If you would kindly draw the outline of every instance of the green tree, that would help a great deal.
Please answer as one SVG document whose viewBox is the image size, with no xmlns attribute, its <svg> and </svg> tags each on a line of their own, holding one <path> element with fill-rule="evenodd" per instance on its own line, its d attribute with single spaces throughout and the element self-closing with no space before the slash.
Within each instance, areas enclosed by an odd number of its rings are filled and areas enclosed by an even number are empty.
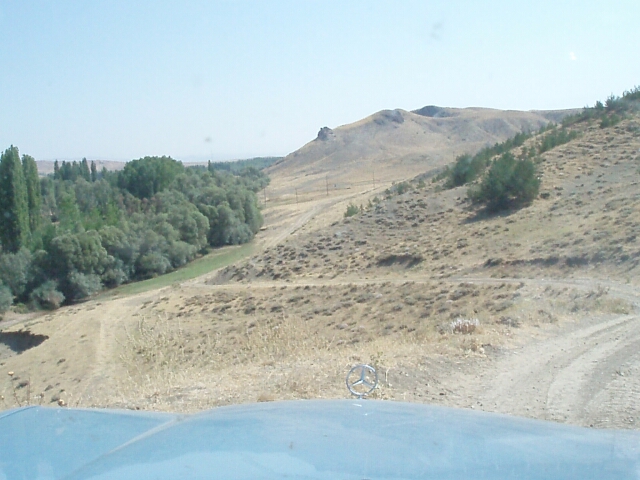
<svg viewBox="0 0 640 480">
<path fill-rule="evenodd" d="M 63 180 L 75 180 L 74 171 L 72 164 L 72 163 L 64 161 L 62 161 L 62 163 L 60 167 L 60 178 Z"/>
<path fill-rule="evenodd" d="M 98 174 L 97 173 L 97 169 L 96 165 L 94 161 L 91 162 L 90 170 L 90 174 L 91 182 L 95 182 L 97 179 Z"/>
<path fill-rule="evenodd" d="M 10 289 L 2 284 L 0 281 L 0 314 L 6 312 L 11 306 L 13 302 L 13 296 Z"/>
<path fill-rule="evenodd" d="M 72 232 L 78 232 L 82 230 L 81 214 L 76 199 L 75 190 L 72 188 L 68 190 L 62 190 L 57 202 L 58 208 L 58 215 L 60 223 L 60 227 L 64 230 Z"/>
<path fill-rule="evenodd" d="M 101 287 L 100 278 L 113 262 L 113 258 L 108 255 L 106 250 L 101 244 L 100 235 L 95 230 L 76 234 L 66 234 L 55 238 L 51 241 L 48 254 L 49 268 L 50 275 L 58 279 L 58 283 L 62 292 L 67 299 L 78 300 L 99 291 Z"/>
<path fill-rule="evenodd" d="M 30 296 L 30 300 L 41 308 L 52 310 L 59 308 L 65 299 L 64 295 L 57 290 L 57 282 L 52 280 L 48 280 L 31 292 Z"/>
<path fill-rule="evenodd" d="M 61 278 L 65 277 L 73 271 L 77 271 L 84 274 L 101 274 L 109 264 L 108 255 L 106 249 L 102 246 L 100 235 L 95 231 L 89 231 L 76 234 L 64 234 L 53 239 L 51 243 L 49 252 L 50 262 L 56 277 Z"/>
<path fill-rule="evenodd" d="M 155 194 L 162 191 L 170 185 L 178 175 L 184 171 L 183 164 L 169 157 L 162 157 L 146 157 L 128 162 L 125 167 L 118 175 L 118 186 L 125 189 L 138 198 L 150 198 Z"/>
<path fill-rule="evenodd" d="M 477 155 L 474 157 L 468 154 L 464 154 L 457 157 L 454 165 L 449 172 L 449 177 L 446 183 L 446 188 L 452 188 L 466 184 L 476 179 L 482 172 L 485 168 L 488 159 L 481 155 Z"/>
<path fill-rule="evenodd" d="M 28 245 L 30 238 L 29 219 L 28 196 L 24 174 L 17 147 L 11 146 L 0 156 L 0 241 L 5 249 L 13 252 L 17 251 L 23 246 Z"/>
<path fill-rule="evenodd" d="M 87 182 L 91 181 L 91 177 L 90 170 L 86 157 L 84 158 L 83 158 L 80 164 L 80 171 L 81 177 L 85 179 Z"/>
<path fill-rule="evenodd" d="M 84 274 L 73 270 L 65 280 L 64 284 L 66 293 L 70 299 L 76 301 L 81 300 L 99 292 L 102 288 L 102 284 L 99 276 L 94 274 Z"/>
<path fill-rule="evenodd" d="M 28 285 L 32 280 L 32 256 L 28 249 L 23 248 L 15 253 L 6 253 L 0 256 L 0 282 L 7 286 L 11 291 L 14 296 L 20 298 L 25 294 Z"/>
<path fill-rule="evenodd" d="M 28 155 L 23 155 L 22 160 L 23 169 L 27 190 L 28 203 L 29 223 L 31 233 L 35 232 L 39 227 L 41 223 L 41 207 L 42 203 L 40 182 L 37 169 L 37 165 L 34 158 Z"/>
<path fill-rule="evenodd" d="M 469 189 L 468 196 L 476 203 L 484 203 L 489 211 L 497 211 L 524 204 L 533 200 L 538 192 L 540 182 L 536 175 L 534 163 L 527 159 L 518 160 L 509 152 L 504 154 L 493 162 L 487 173 L 482 180 L 479 186 Z"/>
</svg>

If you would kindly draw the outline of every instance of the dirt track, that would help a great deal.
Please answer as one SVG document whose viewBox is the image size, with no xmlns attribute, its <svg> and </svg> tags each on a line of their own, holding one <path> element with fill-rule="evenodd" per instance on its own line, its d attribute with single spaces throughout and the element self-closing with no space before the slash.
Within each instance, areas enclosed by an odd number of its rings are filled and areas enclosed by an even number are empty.
<svg viewBox="0 0 640 480">
<path fill-rule="evenodd" d="M 486 410 L 582 425 L 606 428 L 634 427 L 640 415 L 640 322 L 636 315 L 611 318 L 603 323 L 589 324 L 588 320 L 577 328 L 509 352 L 497 361 L 483 376 L 492 379 L 474 395 Z"/>
</svg>

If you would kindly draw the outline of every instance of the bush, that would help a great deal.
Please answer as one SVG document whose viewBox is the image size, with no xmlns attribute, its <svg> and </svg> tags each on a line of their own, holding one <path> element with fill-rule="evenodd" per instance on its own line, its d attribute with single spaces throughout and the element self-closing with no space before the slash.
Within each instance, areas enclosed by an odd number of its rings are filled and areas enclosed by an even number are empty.
<svg viewBox="0 0 640 480">
<path fill-rule="evenodd" d="M 99 276 L 94 274 L 84 274 L 76 271 L 72 271 L 65 280 L 63 290 L 71 300 L 76 301 L 84 299 L 98 292 L 102 289 L 102 284 Z"/>
<path fill-rule="evenodd" d="M 196 247 L 185 242 L 179 241 L 169 243 L 167 251 L 167 255 L 172 267 L 177 268 L 182 266 L 194 259 L 197 252 Z"/>
<path fill-rule="evenodd" d="M 449 172 L 448 178 L 445 184 L 445 188 L 452 188 L 464 185 L 476 179 L 485 169 L 487 160 L 483 155 L 477 155 L 473 157 L 465 153 L 464 155 L 458 156 L 454 165 Z"/>
<path fill-rule="evenodd" d="M 50 280 L 44 283 L 32 291 L 30 295 L 30 298 L 33 303 L 42 308 L 51 310 L 59 308 L 66 298 L 61 292 L 57 290 L 57 282 Z"/>
<path fill-rule="evenodd" d="M 6 312 L 11 306 L 13 302 L 13 296 L 10 289 L 4 285 L 0 284 L 0 314 Z"/>
<path fill-rule="evenodd" d="M 560 145 L 565 144 L 574 139 L 579 135 L 576 131 L 569 131 L 564 128 L 559 129 L 553 129 L 550 133 L 546 134 L 540 143 L 538 147 L 538 153 L 541 154 L 554 148 Z"/>
<path fill-rule="evenodd" d="M 450 324 L 453 333 L 457 333 L 470 334 L 475 332 L 479 325 L 479 320 L 476 318 L 472 319 L 458 318 Z"/>
<path fill-rule="evenodd" d="M 163 274 L 171 269 L 171 264 L 169 260 L 160 253 L 154 251 L 139 258 L 137 268 L 138 273 L 144 277 L 152 277 Z"/>
<path fill-rule="evenodd" d="M 111 263 L 110 265 L 100 277 L 104 286 L 108 288 L 114 288 L 128 281 L 129 277 L 128 273 L 125 271 L 126 267 L 121 259 L 109 256 Z"/>
<path fill-rule="evenodd" d="M 453 167 L 448 167 L 434 178 L 434 182 L 446 177 L 445 188 L 450 189 L 470 183 L 480 176 L 491 162 L 493 157 L 506 153 L 513 149 L 524 145 L 525 141 L 533 136 L 533 132 L 520 132 L 513 137 L 492 146 L 487 146 L 474 155 L 464 154 L 457 157 Z M 555 128 L 554 124 L 550 123 L 541 127 L 538 133 L 542 134 L 548 130 Z"/>
<path fill-rule="evenodd" d="M 32 263 L 32 255 L 27 249 L 23 248 L 15 253 L 6 253 L 0 256 L 0 281 L 9 288 L 14 296 L 21 297 L 25 292 L 27 286 L 32 279 L 31 265 Z"/>
<path fill-rule="evenodd" d="M 358 214 L 360 211 L 359 207 L 354 204 L 350 203 L 347 207 L 346 212 L 345 210 L 344 216 L 345 218 L 353 216 Z"/>
<path fill-rule="evenodd" d="M 470 189 L 468 194 L 473 202 L 485 204 L 489 211 L 497 211 L 524 204 L 533 200 L 538 193 L 540 182 L 536 175 L 535 166 L 529 159 L 518 160 L 510 153 L 506 153 L 494 161 L 479 186 Z"/>
<path fill-rule="evenodd" d="M 619 123 L 622 119 L 622 117 L 618 115 L 614 114 L 613 114 L 609 116 L 603 116 L 603 117 L 599 126 L 603 129 L 609 127 L 614 126 Z"/>
</svg>

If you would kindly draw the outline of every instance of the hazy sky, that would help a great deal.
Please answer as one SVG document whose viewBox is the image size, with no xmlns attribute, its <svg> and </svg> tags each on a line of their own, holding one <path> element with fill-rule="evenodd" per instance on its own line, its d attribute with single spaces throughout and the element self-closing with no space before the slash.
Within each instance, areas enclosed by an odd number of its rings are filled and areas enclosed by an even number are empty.
<svg viewBox="0 0 640 480">
<path fill-rule="evenodd" d="M 516 1 L 372 1 L 307 1 L 183 1 L 1 0 L 0 13 L 0 149 L 13 145 L 41 160 L 78 158 L 128 160 L 148 155 L 170 155 L 180 160 L 220 159 L 287 154 L 314 138 L 321 126 L 333 127 L 350 123 L 382 109 L 416 109 L 429 104 L 458 107 L 475 106 L 525 110 L 581 107 L 640 84 L 640 1 Z"/>
</svg>

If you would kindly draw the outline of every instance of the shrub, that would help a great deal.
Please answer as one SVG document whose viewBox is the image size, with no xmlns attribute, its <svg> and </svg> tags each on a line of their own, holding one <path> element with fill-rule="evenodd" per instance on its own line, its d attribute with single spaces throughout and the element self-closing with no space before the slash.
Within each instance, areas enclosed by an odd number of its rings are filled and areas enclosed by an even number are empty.
<svg viewBox="0 0 640 480">
<path fill-rule="evenodd" d="M 6 286 L 0 284 L 0 314 L 6 312 L 11 306 L 13 302 L 13 296 L 10 289 Z"/>
<path fill-rule="evenodd" d="M 110 265 L 100 277 L 103 285 L 109 288 L 116 287 L 128 281 L 129 277 L 124 264 L 122 260 L 109 256 L 111 263 Z"/>
<path fill-rule="evenodd" d="M 30 295 L 31 302 L 42 308 L 51 310 L 59 308 L 66 298 L 61 292 L 57 290 L 57 282 L 50 280 L 44 283 L 32 291 Z"/>
<path fill-rule="evenodd" d="M 353 216 L 358 214 L 360 211 L 359 207 L 354 204 L 350 203 L 347 207 L 346 212 L 345 210 L 344 216 L 345 218 Z"/>
<path fill-rule="evenodd" d="M 98 292 L 102 289 L 102 284 L 99 276 L 94 274 L 84 274 L 73 270 L 64 281 L 64 287 L 63 291 L 67 292 L 67 297 L 74 301 L 82 300 Z"/>
<path fill-rule="evenodd" d="M 468 195 L 473 202 L 485 204 L 489 211 L 496 211 L 506 209 L 513 205 L 520 205 L 532 201 L 538 193 L 540 183 L 535 171 L 535 165 L 529 159 L 518 160 L 510 153 L 506 153 L 494 161 L 479 186 L 469 189 Z"/>
<path fill-rule="evenodd" d="M 564 128 L 557 129 L 557 128 L 544 136 L 540 143 L 538 147 L 538 153 L 541 154 L 554 148 L 560 145 L 565 144 L 574 139 L 579 135 L 576 131 L 569 131 Z"/>
<path fill-rule="evenodd" d="M 14 296 L 19 297 L 24 294 L 28 284 L 32 279 L 31 271 L 32 255 L 25 247 L 14 253 L 6 253 L 0 256 L 0 281 L 9 288 Z"/>
<path fill-rule="evenodd" d="M 411 190 L 411 187 L 409 183 L 405 181 L 396 184 L 395 186 L 395 190 L 399 196 Z"/>
<path fill-rule="evenodd" d="M 452 167 L 448 167 L 434 178 L 434 182 L 446 178 L 444 187 L 448 189 L 453 188 L 467 184 L 473 181 L 483 173 L 491 162 L 493 157 L 504 154 L 517 147 L 523 146 L 526 140 L 532 137 L 534 133 L 528 132 L 520 132 L 513 137 L 492 146 L 487 146 L 474 155 L 464 154 L 457 157 L 456 161 Z M 538 133 L 542 134 L 548 130 L 555 128 L 554 124 L 550 123 L 541 127 Z"/>
<path fill-rule="evenodd" d="M 451 322 L 450 326 L 453 333 L 457 333 L 470 334 L 474 332 L 478 328 L 479 324 L 479 319 L 471 319 L 457 318 L 455 321 Z"/>
<path fill-rule="evenodd" d="M 139 258 L 137 266 L 137 270 L 140 275 L 144 277 L 152 277 L 163 274 L 171 269 L 171 262 L 159 252 L 153 251 Z"/>
<path fill-rule="evenodd" d="M 463 154 L 465 155 L 458 156 L 454 165 L 450 170 L 448 178 L 445 184 L 446 189 L 464 185 L 474 180 L 483 172 L 486 167 L 487 158 L 483 155 L 477 155 L 473 157 L 468 154 Z"/>
<path fill-rule="evenodd" d="M 195 258 L 197 252 L 196 247 L 185 242 L 179 241 L 169 243 L 169 245 L 166 254 L 173 268 L 177 268 L 184 265 Z"/>
<path fill-rule="evenodd" d="M 614 126 L 619 123 L 622 119 L 622 117 L 618 115 L 614 114 L 613 114 L 609 116 L 603 116 L 603 117 L 599 126 L 604 129 L 609 127 Z"/>
</svg>

